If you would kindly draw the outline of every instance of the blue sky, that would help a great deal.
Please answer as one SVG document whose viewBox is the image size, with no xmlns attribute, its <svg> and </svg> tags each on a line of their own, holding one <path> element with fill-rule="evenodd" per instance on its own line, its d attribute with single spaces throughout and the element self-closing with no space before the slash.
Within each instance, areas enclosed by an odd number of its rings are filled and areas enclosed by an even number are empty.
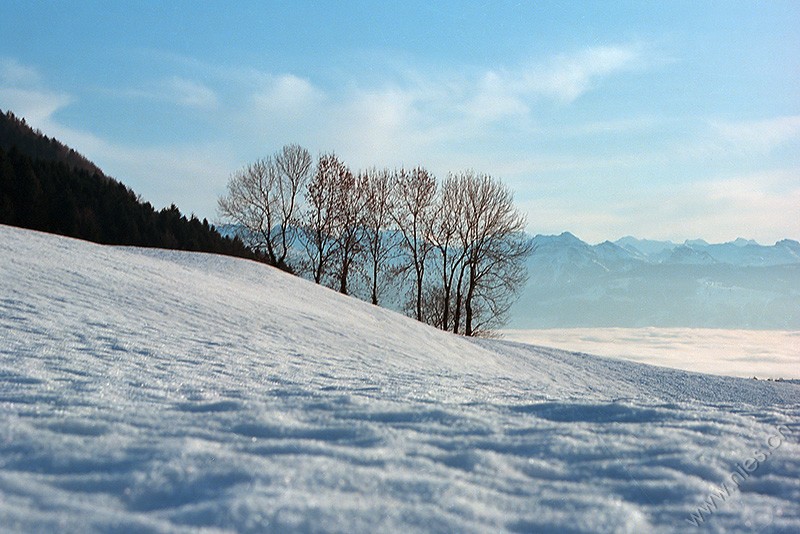
<svg viewBox="0 0 800 534">
<path fill-rule="evenodd" d="M 511 185 L 532 233 L 572 232 L 591 243 L 627 235 L 680 241 L 697 237 L 723 242 L 742 235 L 768 244 L 785 237 L 800 238 L 800 2 L 355 2 L 37 2 L 5 0 L 0 25 L 0 109 L 11 110 L 45 133 L 68 143 L 159 208 L 174 202 L 185 212 L 216 220 L 216 203 L 232 171 L 293 141 L 316 153 L 335 150 L 352 168 L 423 165 L 439 176 L 468 168 L 498 176 Z"/>
</svg>

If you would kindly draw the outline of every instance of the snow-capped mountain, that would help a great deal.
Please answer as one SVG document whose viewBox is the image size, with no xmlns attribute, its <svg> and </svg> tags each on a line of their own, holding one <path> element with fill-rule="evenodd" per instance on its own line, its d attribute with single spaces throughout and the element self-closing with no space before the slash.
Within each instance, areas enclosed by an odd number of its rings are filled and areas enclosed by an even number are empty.
<svg viewBox="0 0 800 534">
<path fill-rule="evenodd" d="M 666 250 L 671 250 L 677 246 L 676 244 L 670 241 L 661 241 L 642 239 L 638 239 L 632 236 L 627 236 L 615 241 L 615 244 L 627 249 L 635 251 L 646 256 L 654 256 Z"/>
<path fill-rule="evenodd" d="M 797 532 L 800 528 L 800 414 L 797 384 L 706 375 L 494 340 L 470 340 L 429 327 L 403 316 L 336 293 L 255 262 L 216 255 L 100 245 L 0 225 L 0 530 L 4 533 L 57 532 L 679 532 L 698 525 L 719 532 Z M 747 465 L 747 479 L 730 477 Z"/>
<path fill-rule="evenodd" d="M 710 253 L 703 249 L 708 248 L 689 245 L 682 245 L 673 249 L 666 258 L 659 261 L 659 263 L 670 265 L 709 265 L 718 263 Z"/>
<path fill-rule="evenodd" d="M 638 262 L 646 260 L 645 256 L 636 250 L 626 249 L 616 244 L 609 241 L 605 241 L 592 247 L 591 247 L 599 262 L 605 266 L 610 270 L 628 268 Z"/>
<path fill-rule="evenodd" d="M 650 262 L 667 263 L 681 263 L 691 258 L 702 263 L 723 263 L 742 267 L 753 266 L 786 265 L 800 262 L 800 242 L 788 239 L 781 240 L 770 246 L 760 245 L 754 240 L 739 238 L 731 242 L 718 244 L 710 244 L 702 239 L 687 240 L 682 244 L 677 244 L 667 241 L 639 240 L 629 235 L 616 241 L 616 244 L 630 251 L 639 253 Z M 672 256 L 678 250 L 678 256 Z"/>
<path fill-rule="evenodd" d="M 598 256 L 589 245 L 579 239 L 569 232 L 565 232 L 558 236 L 536 236 L 533 240 L 533 253 L 529 267 L 530 283 L 537 283 L 539 274 L 544 274 L 549 282 L 568 284 L 577 276 L 582 277 L 607 272 L 609 268 L 600 262 Z"/>
<path fill-rule="evenodd" d="M 534 251 L 528 263 L 529 282 L 510 314 L 510 328 L 524 328 L 594 326 L 656 326 L 734 328 L 800 328 L 800 243 L 787 239 L 767 247 L 745 239 L 723 244 L 710 244 L 700 238 L 677 244 L 666 241 L 641 240 L 629 236 L 616 241 L 589 245 L 569 232 L 556 236 L 537 236 L 533 238 Z"/>
</svg>

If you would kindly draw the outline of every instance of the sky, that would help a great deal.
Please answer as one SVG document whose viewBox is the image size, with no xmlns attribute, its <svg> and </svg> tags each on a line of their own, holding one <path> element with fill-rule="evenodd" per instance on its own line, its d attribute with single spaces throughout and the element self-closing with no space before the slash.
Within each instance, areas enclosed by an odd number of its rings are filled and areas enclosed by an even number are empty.
<svg viewBox="0 0 800 534">
<path fill-rule="evenodd" d="M 512 188 L 532 234 L 570 231 L 590 243 L 630 235 L 651 239 L 727 241 L 743 236 L 769 245 L 782 238 L 800 238 L 800 1 L 543 2 L 318 1 L 59 2 L 4 0 L 0 28 L 0 109 L 12 111 L 33 126 L 71 146 L 158 208 L 174 203 L 185 213 L 222 223 L 215 208 L 231 174 L 248 163 L 277 152 L 284 144 L 299 143 L 315 155 L 333 151 L 354 169 L 424 165 L 439 177 L 468 168 L 500 178 Z"/>
</svg>

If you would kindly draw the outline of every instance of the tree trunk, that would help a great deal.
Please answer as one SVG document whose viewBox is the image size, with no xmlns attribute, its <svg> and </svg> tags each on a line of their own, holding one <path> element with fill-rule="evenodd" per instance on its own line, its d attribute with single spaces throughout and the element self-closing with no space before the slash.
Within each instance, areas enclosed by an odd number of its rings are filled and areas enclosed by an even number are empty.
<svg viewBox="0 0 800 534">
<path fill-rule="evenodd" d="M 444 288 L 444 296 L 443 311 L 441 329 L 446 331 L 449 330 L 449 323 L 450 301 L 450 289 L 447 285 Z"/>
<path fill-rule="evenodd" d="M 416 318 L 418 321 L 422 321 L 422 302 L 423 282 L 423 278 L 424 270 L 417 268 L 416 293 Z"/>
<path fill-rule="evenodd" d="M 465 272 L 466 265 L 462 265 L 459 275 L 458 284 L 456 290 L 456 297 L 454 313 L 454 318 L 453 333 L 458 334 L 460 325 L 461 315 L 461 305 L 463 296 L 462 293 L 464 270 Z"/>
<path fill-rule="evenodd" d="M 373 305 L 378 305 L 378 291 L 377 287 L 378 283 L 377 280 L 378 275 L 379 265 L 378 261 L 374 261 L 373 264 L 372 292 L 371 296 Z"/>
<path fill-rule="evenodd" d="M 442 316 L 442 321 L 440 327 L 443 330 L 447 331 L 449 328 L 449 318 L 450 296 L 450 285 L 448 282 L 447 268 L 448 266 L 446 246 L 442 252 L 443 292 L 443 299 L 444 297 Z"/>
<path fill-rule="evenodd" d="M 340 286 L 339 291 L 341 294 L 348 295 L 347 284 L 349 266 L 349 260 L 345 254 L 342 263 L 342 269 L 340 277 Z"/>
<path fill-rule="evenodd" d="M 472 324 L 473 318 L 472 299 L 473 301 L 475 286 L 475 280 L 474 269 L 470 267 L 469 285 L 465 301 L 465 328 L 464 332 L 466 336 L 473 336 L 473 331 Z"/>
</svg>

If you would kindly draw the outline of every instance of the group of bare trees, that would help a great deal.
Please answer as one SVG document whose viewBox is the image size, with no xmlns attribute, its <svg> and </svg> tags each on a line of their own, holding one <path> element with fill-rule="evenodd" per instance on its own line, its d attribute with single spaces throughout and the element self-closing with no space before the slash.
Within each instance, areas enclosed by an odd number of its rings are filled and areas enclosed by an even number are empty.
<svg viewBox="0 0 800 534">
<path fill-rule="evenodd" d="M 219 215 L 237 225 L 247 245 L 264 251 L 272 264 L 293 271 L 346 294 L 354 294 L 378 305 L 394 298 L 410 316 L 442 329 L 470 336 L 486 334 L 501 324 L 526 278 L 525 258 L 531 253 L 530 239 L 525 235 L 525 219 L 515 207 L 511 191 L 499 179 L 469 171 L 449 175 L 440 183 L 423 167 L 393 170 L 374 168 L 354 173 L 334 154 L 321 154 L 314 169 L 309 151 L 290 144 L 273 156 L 256 162 L 231 175 L 226 196 L 219 198 Z"/>
<path fill-rule="evenodd" d="M 296 234 L 295 217 L 313 165 L 310 153 L 299 145 L 288 145 L 274 155 L 257 161 L 234 173 L 229 179 L 227 195 L 218 199 L 218 209 L 221 216 L 237 225 L 242 231 L 239 235 L 250 248 L 264 252 L 271 264 L 283 268 L 288 268 L 287 260 Z"/>
</svg>

